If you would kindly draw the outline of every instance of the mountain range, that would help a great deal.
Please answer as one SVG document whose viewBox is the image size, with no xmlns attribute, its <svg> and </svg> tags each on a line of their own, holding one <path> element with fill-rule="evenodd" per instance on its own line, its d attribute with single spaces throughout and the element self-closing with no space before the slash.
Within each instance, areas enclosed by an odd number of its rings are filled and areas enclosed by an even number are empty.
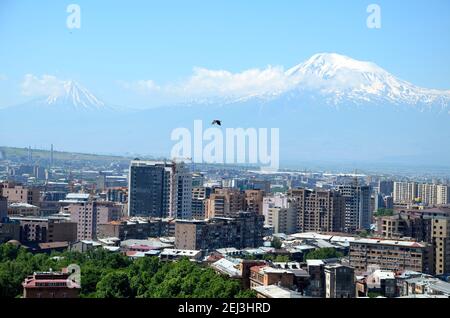
<svg viewBox="0 0 450 318">
<path fill-rule="evenodd" d="M 0 129 L 0 144 L 15 146 L 59 144 L 68 150 L 125 153 L 131 152 L 155 155 L 168 155 L 174 142 L 170 140 L 170 132 L 177 127 L 192 128 L 193 120 L 202 118 L 206 129 L 212 119 L 222 119 L 225 127 L 280 127 L 280 156 L 282 163 L 325 161 L 336 162 L 400 162 L 424 164 L 445 164 L 450 161 L 450 148 L 446 141 L 450 139 L 450 91 L 421 88 L 398 78 L 371 62 L 360 61 L 334 53 L 321 53 L 283 72 L 277 85 L 229 96 L 220 96 L 163 107 L 132 111 L 127 107 L 114 106 L 101 100 L 79 83 L 72 81 L 64 82 L 64 88 L 54 94 L 0 110 L 0 117 L 3 123 Z"/>
</svg>

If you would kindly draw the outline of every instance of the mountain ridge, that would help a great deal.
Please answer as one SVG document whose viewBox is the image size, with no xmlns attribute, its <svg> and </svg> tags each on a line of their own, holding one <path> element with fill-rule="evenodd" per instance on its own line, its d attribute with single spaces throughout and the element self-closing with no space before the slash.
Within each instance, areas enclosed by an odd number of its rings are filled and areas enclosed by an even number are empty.
<svg viewBox="0 0 450 318">
<path fill-rule="evenodd" d="M 333 106 L 340 106 L 348 104 L 362 105 L 366 104 L 386 104 L 394 106 L 403 105 L 415 107 L 421 111 L 428 110 L 447 111 L 450 115 L 450 90 L 442 90 L 423 88 L 401 79 L 395 76 L 373 62 L 356 60 L 347 56 L 335 53 L 317 53 L 305 61 L 283 71 L 282 76 L 283 85 L 270 87 L 268 91 L 247 93 L 240 96 L 220 96 L 200 98 L 189 98 L 187 94 L 184 100 L 171 105 L 194 107 L 200 105 L 215 105 L 219 106 L 252 102 L 259 103 L 269 103 L 278 99 L 284 99 L 288 101 L 304 103 L 306 99 L 322 100 L 327 104 Z M 54 111 L 58 109 L 80 111 L 117 111 L 134 110 L 129 107 L 113 106 L 101 100 L 79 83 L 71 80 L 66 80 L 60 88 L 48 96 L 32 100 L 18 106 L 42 108 L 48 108 Z M 170 104 L 154 107 L 156 108 L 170 106 Z"/>
</svg>

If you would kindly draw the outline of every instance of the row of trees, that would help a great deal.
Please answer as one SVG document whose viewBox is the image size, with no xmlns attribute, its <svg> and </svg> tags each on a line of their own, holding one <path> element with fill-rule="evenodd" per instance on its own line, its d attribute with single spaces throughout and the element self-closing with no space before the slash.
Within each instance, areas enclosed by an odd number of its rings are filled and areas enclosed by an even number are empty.
<svg viewBox="0 0 450 318">
<path fill-rule="evenodd" d="M 319 260 L 336 258 L 340 258 L 345 257 L 343 253 L 338 251 L 334 248 L 321 248 L 308 252 L 305 256 L 305 260 L 312 260 L 316 259 Z"/>
<path fill-rule="evenodd" d="M 374 215 L 375 217 L 388 216 L 393 216 L 394 214 L 394 210 L 392 209 L 391 209 L 382 208 L 378 209 L 376 213 Z"/>
<path fill-rule="evenodd" d="M 217 274 L 210 268 L 202 266 L 185 259 L 175 262 L 165 262 L 156 257 L 146 257 L 132 261 L 122 254 L 112 253 L 102 249 L 98 249 L 83 253 L 73 252 L 55 253 L 51 255 L 41 254 L 34 255 L 21 248 L 8 244 L 1 244 L 0 249 L 0 297 L 19 297 L 22 293 L 22 283 L 26 276 L 31 274 L 35 271 L 61 270 L 71 264 L 78 264 L 81 269 L 81 297 L 102 298 L 171 298 L 175 297 L 196 298 L 248 298 L 257 296 L 253 291 L 242 289 L 240 282 Z"/>
</svg>

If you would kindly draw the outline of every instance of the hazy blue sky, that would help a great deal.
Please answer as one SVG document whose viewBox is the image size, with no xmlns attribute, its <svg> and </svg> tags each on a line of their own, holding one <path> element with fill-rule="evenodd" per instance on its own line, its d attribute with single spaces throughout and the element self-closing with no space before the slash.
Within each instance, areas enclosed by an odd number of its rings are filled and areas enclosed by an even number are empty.
<svg viewBox="0 0 450 318">
<path fill-rule="evenodd" d="M 24 96 L 21 87 L 25 74 L 31 74 L 38 80 L 46 74 L 62 80 L 73 79 L 80 82 L 105 101 L 124 105 L 128 103 L 136 105 L 145 102 L 137 92 L 126 88 L 126 83 L 151 80 L 163 84 L 180 81 L 191 76 L 194 67 L 239 72 L 252 68 L 264 68 L 271 65 L 287 68 L 304 61 L 317 52 L 337 52 L 357 59 L 373 61 L 397 76 L 420 86 L 450 90 L 450 18 L 450 0 L 390 0 L 386 1 L 330 0 L 315 1 L 260 0 L 256 1 L 232 0 L 174 0 L 154 1 L 74 0 L 70 1 L 54 0 L 0 0 L 0 106 L 13 105 L 34 97 L 35 93 Z M 367 6 L 372 3 L 380 4 L 382 11 L 382 29 L 367 29 Z M 71 30 L 66 27 L 67 7 L 71 2 L 81 6 L 81 28 Z"/>
</svg>

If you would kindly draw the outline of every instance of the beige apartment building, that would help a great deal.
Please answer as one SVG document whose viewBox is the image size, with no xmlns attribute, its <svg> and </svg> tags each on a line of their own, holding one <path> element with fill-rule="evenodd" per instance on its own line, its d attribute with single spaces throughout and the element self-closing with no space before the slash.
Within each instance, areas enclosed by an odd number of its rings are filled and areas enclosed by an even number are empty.
<svg viewBox="0 0 450 318">
<path fill-rule="evenodd" d="M 39 206 L 40 198 L 40 192 L 38 189 L 30 188 L 25 187 L 21 185 L 17 185 L 13 183 L 7 183 L 9 182 L 1 184 L 2 192 L 3 197 L 7 198 L 8 203 L 25 203 L 37 206 Z"/>
<path fill-rule="evenodd" d="M 450 209 L 445 207 L 438 208 L 416 210 L 399 210 L 392 216 L 385 216 L 377 218 L 377 233 L 382 237 L 388 239 L 399 239 L 403 237 L 409 237 L 417 241 L 424 241 L 432 244 L 434 251 L 435 274 L 445 274 L 450 273 Z"/>
<path fill-rule="evenodd" d="M 432 220 L 432 231 L 431 233 L 433 245 L 435 249 L 434 253 L 435 271 L 436 275 L 446 274 L 450 273 L 450 218 L 446 217 L 438 217 L 433 219 Z"/>
<path fill-rule="evenodd" d="M 351 266 L 355 268 L 355 272 L 361 273 L 367 271 L 369 265 L 376 265 L 382 270 L 399 271 L 408 270 L 431 274 L 434 274 L 433 253 L 433 249 L 431 245 L 427 243 L 420 243 L 413 241 L 400 241 L 372 239 L 357 239 L 350 242 L 349 260 Z"/>
<path fill-rule="evenodd" d="M 111 202 L 106 202 L 86 201 L 82 202 L 72 203 L 65 207 L 64 212 L 70 213 L 71 221 L 77 223 L 77 236 L 78 240 L 91 240 L 97 238 L 98 225 L 103 224 L 107 224 L 112 221 L 119 220 L 122 216 L 122 209 L 123 205 Z"/>
<path fill-rule="evenodd" d="M 263 214 L 263 205 L 264 191 L 262 190 L 246 190 L 244 194 L 245 194 L 245 210 L 249 212 L 253 212 L 259 214 Z"/>
<path fill-rule="evenodd" d="M 297 216 L 295 208 L 268 208 L 266 219 L 266 225 L 273 227 L 275 234 L 282 233 L 289 235 L 289 234 L 293 234 L 298 232 L 297 221 Z"/>
<path fill-rule="evenodd" d="M 341 232 L 344 230 L 345 204 L 344 198 L 336 191 L 330 190 L 320 190 L 294 189 L 288 192 L 288 200 L 290 208 L 293 209 L 293 213 L 297 215 L 297 222 L 298 230 L 302 232 Z"/>
<path fill-rule="evenodd" d="M 215 192 L 211 194 L 210 198 L 206 202 L 206 212 L 207 218 L 222 217 L 231 217 L 236 216 L 239 212 L 245 210 L 245 194 L 239 190 L 235 189 L 225 188 L 227 189 L 215 189 Z"/>
<path fill-rule="evenodd" d="M 11 216 L 39 216 L 40 212 L 40 208 L 37 206 L 32 205 L 27 203 L 21 203 L 23 202 L 19 203 L 13 203 L 9 204 L 8 209 L 8 215 Z"/>
</svg>

